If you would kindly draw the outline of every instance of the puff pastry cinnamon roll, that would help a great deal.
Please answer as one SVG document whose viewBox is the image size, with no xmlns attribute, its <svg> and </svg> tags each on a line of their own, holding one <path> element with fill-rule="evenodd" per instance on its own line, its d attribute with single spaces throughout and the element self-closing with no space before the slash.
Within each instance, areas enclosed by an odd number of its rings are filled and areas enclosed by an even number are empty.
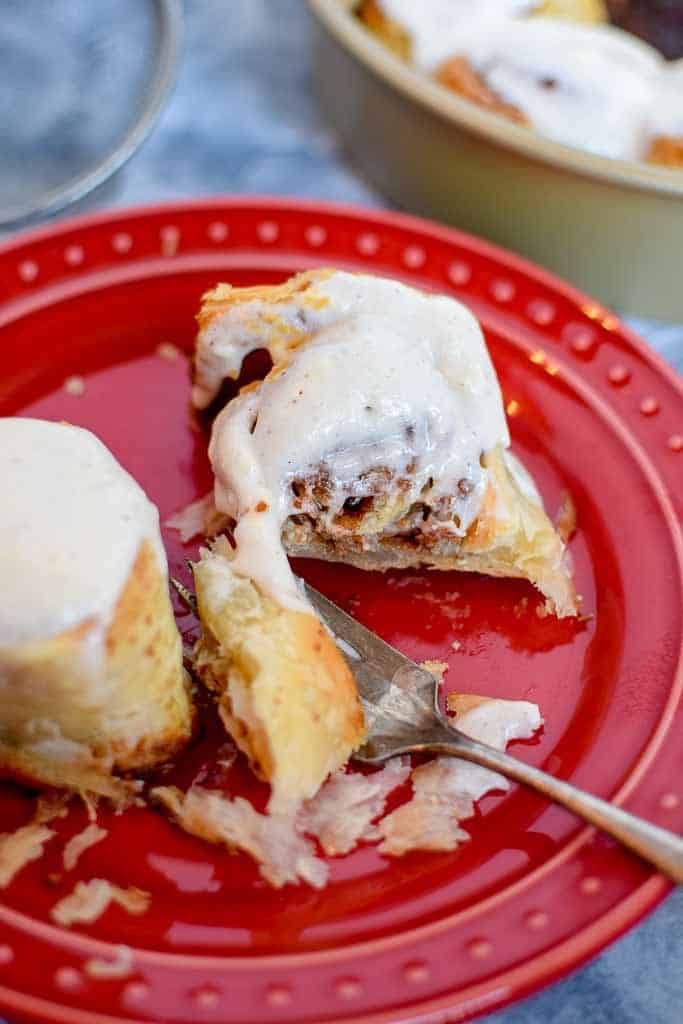
<svg viewBox="0 0 683 1024">
<path fill-rule="evenodd" d="M 0 418 L 0 476 L 3 488 L 0 518 L 0 775 L 34 784 L 56 786 L 124 799 L 130 786 L 111 772 L 143 769 L 168 758 L 189 738 L 192 722 L 192 703 L 182 663 L 181 644 L 168 596 L 166 560 L 159 531 L 157 510 L 94 434 L 70 425 L 20 418 Z"/>
<path fill-rule="evenodd" d="M 290 796 L 316 789 L 336 759 L 341 765 L 363 733 L 348 673 L 293 576 L 284 551 L 375 569 L 410 566 L 466 570 L 529 579 L 546 597 L 551 608 L 562 617 L 576 614 L 576 600 L 565 546 L 546 515 L 530 476 L 508 452 L 509 436 L 498 383 L 477 321 L 460 303 L 444 296 L 424 294 L 395 281 L 326 269 L 300 274 L 281 286 L 239 289 L 223 285 L 204 296 L 195 356 L 193 402 L 200 410 L 212 404 L 226 378 L 237 378 L 246 354 L 261 347 L 269 350 L 274 366 L 262 382 L 248 387 L 226 405 L 214 422 L 209 452 L 215 476 L 215 504 L 232 528 L 232 543 L 204 553 L 194 572 L 203 628 L 197 659 L 199 673 L 222 695 L 225 721 L 235 738 L 277 788 L 276 754 L 266 696 L 256 712 L 256 679 L 262 696 L 268 688 L 288 706 L 311 694 L 307 735 L 315 735 L 315 716 L 338 738 L 335 758 L 320 758 L 307 786 L 289 787 Z M 346 708 L 337 722 L 328 724 L 315 693 L 324 707 Z M 301 751 L 312 745 L 303 732 L 291 744 Z M 255 734 L 263 754 L 253 755 Z"/>
<path fill-rule="evenodd" d="M 604 5 L 586 0 L 548 0 L 544 2 L 517 0 L 491 0 L 475 6 L 459 0 L 428 0 L 424 4 L 405 0 L 373 0 L 372 19 L 362 6 L 360 16 L 378 37 L 386 40 L 389 25 L 394 36 L 401 31 L 407 40 L 408 58 L 415 67 L 474 104 L 527 127 L 556 142 L 612 158 L 640 160 L 647 154 L 646 122 L 652 110 L 663 60 L 656 50 L 634 36 L 601 22 L 607 20 Z"/>
</svg>

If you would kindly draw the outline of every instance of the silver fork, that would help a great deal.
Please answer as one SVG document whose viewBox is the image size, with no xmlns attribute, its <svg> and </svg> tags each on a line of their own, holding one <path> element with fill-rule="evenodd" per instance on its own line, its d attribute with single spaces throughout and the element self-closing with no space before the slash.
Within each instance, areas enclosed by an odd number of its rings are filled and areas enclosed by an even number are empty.
<svg viewBox="0 0 683 1024">
<path fill-rule="evenodd" d="M 368 727 L 366 742 L 353 754 L 354 760 L 370 764 L 379 764 L 397 755 L 422 752 L 456 756 L 492 770 L 534 789 L 619 841 L 677 883 L 683 883 L 683 839 L 676 835 L 499 750 L 470 738 L 449 723 L 440 712 L 438 701 L 438 684 L 433 675 L 366 628 L 308 584 L 304 584 L 309 599 L 332 633 L 356 681 Z M 193 594 L 173 579 L 173 585 L 187 605 L 197 613 Z"/>
</svg>

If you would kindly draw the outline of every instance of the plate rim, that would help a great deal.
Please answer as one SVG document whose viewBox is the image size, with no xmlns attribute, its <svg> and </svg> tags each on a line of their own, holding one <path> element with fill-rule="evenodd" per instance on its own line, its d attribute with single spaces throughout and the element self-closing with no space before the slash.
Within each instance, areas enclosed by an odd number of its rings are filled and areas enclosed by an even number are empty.
<svg viewBox="0 0 683 1024">
<path fill-rule="evenodd" d="M 556 275 L 503 248 L 456 229 L 407 214 L 349 204 L 284 197 L 251 195 L 219 196 L 175 200 L 110 209 L 72 217 L 20 232 L 0 244 L 0 259 L 34 244 L 53 240 L 81 229 L 97 228 L 136 218 L 251 208 L 273 213 L 341 216 L 428 235 L 490 259 L 566 297 L 581 308 L 587 304 L 607 315 L 607 309 Z M 490 978 L 439 998 L 410 1004 L 411 1020 L 426 1021 L 447 1008 L 461 1014 L 453 1019 L 465 1019 L 493 1009 L 548 985 L 586 961 L 644 917 L 674 888 L 658 874 L 653 874 L 589 925 L 534 957 Z M 0 986 L 0 1005 L 38 1020 L 70 1020 L 93 1024 L 115 1021 L 120 1024 L 146 1019 L 124 1016 L 109 1017 L 94 1011 L 84 1011 Z M 628 326 L 617 317 L 618 333 L 672 387 L 683 401 L 683 377 Z M 481 989 L 504 985 L 508 977 L 513 989 L 495 1001 L 483 1003 L 479 1009 L 466 1007 Z M 334 1016 L 336 1024 L 350 1022 L 372 1024 L 394 1020 L 398 1011 L 370 1012 L 349 1017 Z M 259 956 L 250 958 L 215 958 L 244 966 L 272 958 Z M 653 463 L 649 464 L 669 501 L 672 495 Z M 310 954 L 275 955 L 290 964 Z M 123 265 L 141 264 L 150 258 L 130 256 Z M 11 311 L 17 297 L 16 293 L 0 303 Z M 574 848 L 591 829 L 582 829 L 570 845 Z M 50 287 L 52 283 L 23 291 L 24 297 Z M 196 959 L 190 954 L 172 954 L 178 958 Z M 621 422 L 621 417 L 605 402 L 610 412 Z M 86 267 L 81 276 L 89 275 Z M 641 447 L 638 437 L 632 439 Z"/>
</svg>

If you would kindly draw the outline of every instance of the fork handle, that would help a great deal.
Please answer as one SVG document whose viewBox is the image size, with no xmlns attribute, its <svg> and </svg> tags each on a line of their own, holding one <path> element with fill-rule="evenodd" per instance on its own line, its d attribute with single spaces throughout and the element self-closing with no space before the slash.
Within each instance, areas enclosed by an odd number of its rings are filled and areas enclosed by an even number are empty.
<svg viewBox="0 0 683 1024">
<path fill-rule="evenodd" d="M 520 760 L 512 756 L 443 726 L 426 735 L 425 742 L 409 748 L 456 756 L 490 769 L 534 789 L 619 841 L 647 861 L 651 863 L 676 883 L 683 883 L 683 839 L 674 833 L 659 827 Z"/>
</svg>

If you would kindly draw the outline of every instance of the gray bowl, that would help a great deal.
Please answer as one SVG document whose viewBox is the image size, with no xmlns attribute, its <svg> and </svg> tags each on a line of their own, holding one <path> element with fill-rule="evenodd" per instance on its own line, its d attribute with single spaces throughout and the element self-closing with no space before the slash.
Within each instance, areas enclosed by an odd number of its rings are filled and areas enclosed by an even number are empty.
<svg viewBox="0 0 683 1024">
<path fill-rule="evenodd" d="M 308 0 L 316 21 L 315 62 L 317 85 L 323 108 L 359 168 L 372 183 L 398 205 L 488 238 L 549 268 L 621 312 L 677 321 L 683 320 L 683 172 L 639 163 L 613 160 L 578 151 L 546 139 L 484 111 L 444 89 L 397 59 L 359 23 L 343 0 Z"/>
</svg>

